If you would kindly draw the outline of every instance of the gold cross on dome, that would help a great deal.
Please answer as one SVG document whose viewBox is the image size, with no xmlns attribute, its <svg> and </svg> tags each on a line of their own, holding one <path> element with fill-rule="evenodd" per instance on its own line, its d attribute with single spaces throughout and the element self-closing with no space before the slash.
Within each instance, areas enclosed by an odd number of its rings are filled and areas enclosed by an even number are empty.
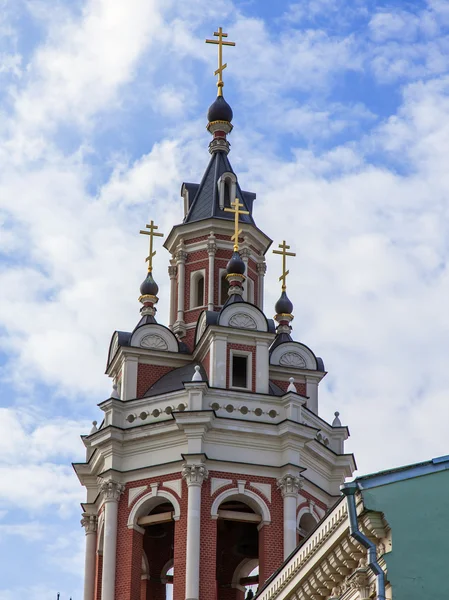
<svg viewBox="0 0 449 600">
<path fill-rule="evenodd" d="M 286 256 L 296 257 L 296 253 L 286 251 L 290 249 L 290 246 L 286 244 L 285 239 L 282 244 L 279 244 L 280 250 L 273 250 L 273 254 L 277 254 L 282 256 L 282 274 L 279 278 L 279 281 L 282 281 L 282 292 L 286 291 L 286 278 L 289 273 L 289 270 L 286 270 Z"/>
<path fill-rule="evenodd" d="M 214 32 L 214 36 L 218 37 L 218 40 L 212 40 L 206 39 L 205 42 L 211 44 L 218 44 L 218 68 L 213 74 L 218 76 L 218 80 L 217 84 L 218 90 L 218 96 L 222 96 L 222 89 L 224 85 L 222 77 L 223 71 L 227 66 L 227 63 L 223 64 L 223 60 L 222 51 L 224 45 L 229 46 L 235 46 L 235 42 L 223 41 L 223 38 L 227 38 L 228 34 L 223 32 L 222 27 L 218 27 L 218 32 Z"/>
<path fill-rule="evenodd" d="M 145 260 L 145 262 L 148 262 L 148 272 L 151 273 L 153 268 L 152 263 L 152 258 L 156 255 L 156 251 L 153 251 L 153 241 L 154 237 L 163 237 L 164 234 L 156 232 L 158 226 L 154 224 L 152 219 L 149 224 L 144 225 L 149 230 L 140 230 L 140 234 L 149 235 L 149 254 Z"/>
<path fill-rule="evenodd" d="M 225 208 L 224 211 L 234 213 L 235 217 L 235 230 L 234 234 L 231 238 L 232 241 L 234 241 L 234 251 L 238 251 L 239 247 L 239 235 L 243 232 L 239 227 L 239 215 L 249 214 L 249 211 L 241 210 L 239 209 L 245 206 L 240 202 L 238 198 L 237 198 L 231 202 L 231 208 Z"/>
</svg>

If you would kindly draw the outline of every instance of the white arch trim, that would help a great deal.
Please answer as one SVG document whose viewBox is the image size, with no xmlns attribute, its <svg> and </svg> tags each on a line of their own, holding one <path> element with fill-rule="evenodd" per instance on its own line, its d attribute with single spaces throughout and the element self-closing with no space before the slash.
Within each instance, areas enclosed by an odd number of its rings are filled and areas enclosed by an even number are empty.
<svg viewBox="0 0 449 600">
<path fill-rule="evenodd" d="M 246 588 L 240 584 L 240 580 L 244 577 L 248 577 L 253 570 L 258 567 L 259 563 L 258 559 L 244 558 L 239 564 L 236 568 L 233 575 L 231 586 L 233 588 L 239 589 L 241 591 L 245 592 Z"/>
<path fill-rule="evenodd" d="M 302 516 L 306 514 L 310 514 L 316 521 L 318 523 L 321 519 L 321 517 L 315 509 L 315 507 L 313 507 L 312 511 L 311 509 L 309 505 L 301 508 L 297 514 L 297 527 L 299 527 L 300 520 Z"/>
<path fill-rule="evenodd" d="M 262 521 L 259 527 L 266 525 L 271 523 L 271 515 L 268 506 L 262 498 L 252 491 L 244 488 L 241 492 L 238 488 L 233 488 L 224 491 L 216 497 L 212 505 L 211 514 L 212 519 L 218 519 L 218 511 L 220 506 L 225 500 L 233 498 L 245 503 L 262 516 Z"/>
<path fill-rule="evenodd" d="M 135 529 L 141 532 L 142 528 L 137 523 L 138 518 L 149 508 L 153 508 L 164 501 L 162 499 L 167 499 L 172 504 L 174 511 L 173 519 L 176 521 L 180 519 L 180 504 L 174 495 L 165 490 L 156 489 L 152 490 L 140 498 L 133 507 L 129 515 L 127 526 L 130 529 Z"/>
<path fill-rule="evenodd" d="M 142 580 L 149 579 L 150 579 L 149 566 L 148 558 L 147 557 L 145 552 L 143 552 L 142 555 L 142 571 L 141 578 Z"/>
</svg>

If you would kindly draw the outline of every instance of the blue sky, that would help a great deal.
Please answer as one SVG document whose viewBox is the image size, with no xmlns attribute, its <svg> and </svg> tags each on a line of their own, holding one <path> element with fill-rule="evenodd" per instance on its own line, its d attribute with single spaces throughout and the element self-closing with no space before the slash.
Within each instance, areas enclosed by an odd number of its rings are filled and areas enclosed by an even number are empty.
<svg viewBox="0 0 449 600">
<path fill-rule="evenodd" d="M 322 357 L 329 372 L 321 387 L 320 413 L 329 420 L 337 409 L 352 432 L 348 450 L 355 452 L 361 473 L 447 453 L 449 293 L 448 259 L 449 133 L 449 1 L 393 2 L 326 0 L 259 2 L 151 0 L 1 0 L 0 5 L 0 437 L 0 600 L 18 599 L 81 598 L 84 537 L 79 524 L 82 493 L 69 462 L 84 459 L 79 434 L 88 432 L 93 419 L 102 420 L 96 405 L 111 393 L 104 367 L 110 336 L 115 329 L 130 330 L 139 318 L 138 287 L 144 275 L 145 242 L 137 232 L 150 216 L 166 234 L 183 217 L 179 192 L 182 181 L 199 181 L 208 161 L 205 113 L 215 94 L 215 50 L 203 42 L 221 24 L 238 45 L 226 53 L 225 95 L 235 112 L 230 159 L 244 188 L 256 191 L 255 220 L 274 241 L 288 239 L 298 254 L 290 269 L 289 294 L 295 306 L 294 334 Z M 167 254 L 160 247 L 155 267 L 161 297 L 158 319 L 166 323 L 168 299 Z M 270 255 L 266 280 L 268 314 L 278 295 L 278 262 Z"/>
</svg>

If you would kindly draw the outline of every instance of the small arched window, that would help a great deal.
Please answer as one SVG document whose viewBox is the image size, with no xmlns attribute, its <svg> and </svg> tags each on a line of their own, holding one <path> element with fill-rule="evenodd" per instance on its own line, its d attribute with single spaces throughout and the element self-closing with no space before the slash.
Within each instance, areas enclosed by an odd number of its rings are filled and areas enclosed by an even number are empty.
<svg viewBox="0 0 449 600">
<path fill-rule="evenodd" d="M 221 278 L 220 293 L 220 304 L 223 305 L 225 304 L 228 298 L 229 283 L 225 272 L 222 276 Z"/>
<path fill-rule="evenodd" d="M 225 207 L 229 207 L 232 200 L 234 200 L 236 196 L 236 189 L 237 179 L 235 174 L 231 172 L 226 172 L 221 175 L 217 182 L 219 195 L 219 206 L 222 211 Z"/>
<path fill-rule="evenodd" d="M 203 269 L 191 273 L 190 282 L 190 309 L 204 306 L 205 302 L 205 270 Z"/>
<path fill-rule="evenodd" d="M 315 528 L 317 521 L 312 514 L 306 513 L 301 516 L 299 523 L 299 534 L 301 538 L 305 538 Z"/>
<path fill-rule="evenodd" d="M 196 306 L 203 306 L 204 304 L 204 276 L 201 276 L 197 279 L 196 284 L 196 288 L 195 292 L 196 298 Z"/>
</svg>

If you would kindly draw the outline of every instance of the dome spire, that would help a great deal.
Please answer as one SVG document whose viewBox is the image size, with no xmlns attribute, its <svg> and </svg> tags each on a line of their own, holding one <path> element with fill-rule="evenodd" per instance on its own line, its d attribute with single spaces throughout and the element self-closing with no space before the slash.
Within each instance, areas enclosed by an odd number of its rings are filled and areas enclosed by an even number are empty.
<svg viewBox="0 0 449 600">
<path fill-rule="evenodd" d="M 147 223 L 144 230 L 140 230 L 140 234 L 149 235 L 149 254 L 145 260 L 148 264 L 148 268 L 147 275 L 140 287 L 140 295 L 139 300 L 142 304 L 141 312 L 142 316 L 149 316 L 154 318 L 156 311 L 155 305 L 158 301 L 157 295 L 159 288 L 152 275 L 153 265 L 153 258 L 156 254 L 156 250 L 153 250 L 154 242 L 154 237 L 163 237 L 164 234 L 157 232 L 158 227 L 151 219 L 150 224 Z"/>
<path fill-rule="evenodd" d="M 278 244 L 279 250 L 273 250 L 273 253 L 282 256 L 282 273 L 278 280 L 282 282 L 281 295 L 275 306 L 276 314 L 274 318 L 278 323 L 278 326 L 276 330 L 278 334 L 284 333 L 289 335 L 291 331 L 290 323 L 293 319 L 293 305 L 286 293 L 286 279 L 289 272 L 286 268 L 286 256 L 295 257 L 297 253 L 289 252 L 290 246 L 286 244 L 285 239 L 282 244 Z"/>
<path fill-rule="evenodd" d="M 214 32 L 214 36 L 218 37 L 218 40 L 212 39 L 205 39 L 206 43 L 218 45 L 218 67 L 214 74 L 218 76 L 217 86 L 218 88 L 217 97 L 209 108 L 207 116 L 208 120 L 207 128 L 213 137 L 209 147 L 210 154 L 220 151 L 228 153 L 230 148 L 229 142 L 226 139 L 226 135 L 231 132 L 233 127 L 231 123 L 233 117 L 233 113 L 231 108 L 224 98 L 223 93 L 223 70 L 227 67 L 227 63 L 223 63 L 223 46 L 235 46 L 235 42 L 223 41 L 229 35 L 223 32 L 222 27 L 218 27 L 218 32 Z"/>
</svg>

